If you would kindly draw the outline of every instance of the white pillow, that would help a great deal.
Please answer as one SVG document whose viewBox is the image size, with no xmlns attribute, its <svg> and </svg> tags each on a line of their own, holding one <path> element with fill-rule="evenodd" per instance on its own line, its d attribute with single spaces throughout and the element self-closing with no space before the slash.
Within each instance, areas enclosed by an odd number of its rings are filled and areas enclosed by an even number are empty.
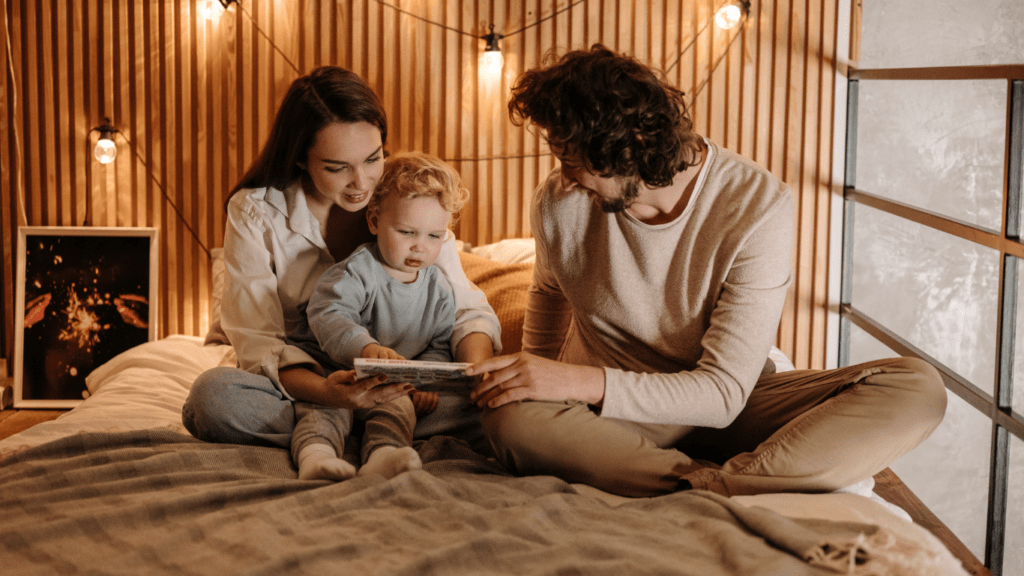
<svg viewBox="0 0 1024 576">
<path fill-rule="evenodd" d="M 479 255 L 498 262 L 506 264 L 530 263 L 535 261 L 535 241 L 531 238 L 517 238 L 501 240 L 495 243 L 474 247 L 466 251 L 475 255 Z"/>
</svg>

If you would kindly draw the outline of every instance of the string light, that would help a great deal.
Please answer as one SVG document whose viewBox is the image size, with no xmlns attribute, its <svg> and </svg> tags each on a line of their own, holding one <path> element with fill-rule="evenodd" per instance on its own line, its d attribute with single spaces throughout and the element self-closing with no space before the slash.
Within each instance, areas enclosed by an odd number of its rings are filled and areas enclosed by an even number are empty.
<svg viewBox="0 0 1024 576">
<path fill-rule="evenodd" d="M 482 73 L 490 77 L 496 77 L 500 75 L 504 65 L 503 58 L 498 40 L 516 35 L 572 9 L 587 0 L 576 0 L 547 16 L 504 35 L 493 33 L 494 24 L 490 24 L 491 33 L 479 36 L 429 19 L 399 7 L 385 0 L 372 0 L 378 4 L 431 25 L 463 35 L 476 37 L 487 42 L 485 49 L 480 58 L 479 67 Z M 675 61 L 665 70 L 666 74 L 678 65 L 683 56 L 713 21 L 720 27 L 728 30 L 736 27 L 744 17 L 748 16 L 751 5 L 751 0 L 734 0 L 723 6 L 705 23 L 686 47 L 680 50 Z M 299 74 L 299 69 L 256 23 L 254 19 L 237 0 L 217 0 L 226 8 L 232 3 L 236 3 L 239 9 L 252 23 L 256 31 L 263 36 L 295 72 Z M 546 154 L 507 156 L 488 158 L 479 157 L 471 158 L 453 158 L 445 160 L 456 162 L 528 158 L 545 156 Z M 708 82 L 722 60 L 721 56 L 710 69 L 708 76 L 694 92 L 691 96 L 694 100 Z M 730 48 L 737 37 L 729 41 Z M 213 0 L 205 0 L 212 5 Z"/>
<path fill-rule="evenodd" d="M 743 17 L 749 13 L 750 5 L 750 0 L 741 0 L 741 1 L 725 5 L 717 11 L 714 17 L 715 24 L 720 28 L 724 30 L 729 30 L 735 28 Z"/>
<path fill-rule="evenodd" d="M 111 123 L 109 118 L 104 118 L 104 124 L 91 130 L 100 132 L 100 136 L 94 147 L 93 152 L 94 158 L 102 164 L 108 164 L 113 162 L 117 154 L 117 148 L 112 138 L 113 134 L 118 131 Z"/>
<path fill-rule="evenodd" d="M 494 24 L 490 24 L 490 33 L 481 38 L 486 41 L 486 47 L 480 58 L 480 68 L 483 74 L 490 78 L 496 78 L 500 77 L 504 62 L 503 56 L 498 42 L 503 36 L 494 32 Z"/>
<path fill-rule="evenodd" d="M 197 9 L 200 15 L 211 21 L 218 18 L 226 11 L 230 4 L 237 2 L 237 0 L 198 0 L 197 4 Z M 220 8 L 216 7 L 219 3 Z"/>
</svg>

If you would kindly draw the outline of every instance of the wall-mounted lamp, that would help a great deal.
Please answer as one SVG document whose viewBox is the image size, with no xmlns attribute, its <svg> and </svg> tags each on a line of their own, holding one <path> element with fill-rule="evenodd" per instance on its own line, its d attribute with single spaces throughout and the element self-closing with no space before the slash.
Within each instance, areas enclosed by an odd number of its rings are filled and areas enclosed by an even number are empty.
<svg viewBox="0 0 1024 576">
<path fill-rule="evenodd" d="M 481 57 L 480 64 L 481 68 L 487 76 L 495 78 L 500 76 L 503 66 L 503 56 L 499 44 L 499 40 L 505 36 L 494 32 L 494 25 L 490 24 L 490 33 L 481 37 L 486 43 L 485 49 Z"/>
<path fill-rule="evenodd" d="M 714 20 L 717 26 L 722 29 L 727 30 L 734 28 L 740 22 L 741 18 L 749 13 L 751 2 L 748 0 L 739 0 L 739 1 L 728 4 L 719 9 L 714 16 Z"/>
<path fill-rule="evenodd" d="M 115 160 L 117 152 L 117 148 L 112 138 L 114 133 L 119 132 L 111 123 L 109 118 L 104 118 L 104 124 L 89 131 L 97 131 L 101 134 L 94 148 L 93 154 L 96 160 L 103 164 L 109 164 Z"/>
</svg>

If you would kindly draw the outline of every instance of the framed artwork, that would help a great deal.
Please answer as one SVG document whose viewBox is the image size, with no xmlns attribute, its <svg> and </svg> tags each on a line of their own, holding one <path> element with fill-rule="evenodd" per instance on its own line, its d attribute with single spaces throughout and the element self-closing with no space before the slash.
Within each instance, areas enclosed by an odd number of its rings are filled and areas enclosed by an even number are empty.
<svg viewBox="0 0 1024 576">
<path fill-rule="evenodd" d="M 89 395 L 85 379 L 93 370 L 125 350 L 154 339 L 157 333 L 158 233 L 157 228 L 114 227 L 20 227 L 17 257 L 14 378 L 14 408 L 71 408 Z"/>
</svg>

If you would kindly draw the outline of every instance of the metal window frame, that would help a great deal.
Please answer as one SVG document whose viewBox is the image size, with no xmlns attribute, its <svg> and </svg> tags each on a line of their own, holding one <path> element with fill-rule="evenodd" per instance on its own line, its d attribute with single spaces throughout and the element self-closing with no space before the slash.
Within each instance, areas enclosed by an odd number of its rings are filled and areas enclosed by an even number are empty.
<svg viewBox="0 0 1024 576">
<path fill-rule="evenodd" d="M 1002 575 L 1006 532 L 1010 434 L 1024 441 L 1024 416 L 1013 410 L 1012 401 L 1014 349 L 1019 282 L 1019 262 L 1024 259 L 1024 244 L 1020 240 L 1020 232 L 1024 171 L 1024 65 L 913 68 L 851 69 L 848 77 L 843 229 L 840 300 L 839 366 L 849 366 L 850 326 L 856 325 L 901 355 L 917 357 L 929 362 L 939 370 L 947 388 L 991 420 L 992 432 L 986 536 L 985 565 L 996 576 Z M 981 80 L 1005 80 L 1007 84 L 1007 111 L 1002 230 L 994 231 L 856 189 L 856 164 L 859 81 L 934 80 L 946 81 Z M 993 395 L 988 394 L 852 305 L 853 239 L 855 206 L 861 204 L 998 251 L 1000 255 L 999 309 L 996 340 L 996 372 Z"/>
</svg>

